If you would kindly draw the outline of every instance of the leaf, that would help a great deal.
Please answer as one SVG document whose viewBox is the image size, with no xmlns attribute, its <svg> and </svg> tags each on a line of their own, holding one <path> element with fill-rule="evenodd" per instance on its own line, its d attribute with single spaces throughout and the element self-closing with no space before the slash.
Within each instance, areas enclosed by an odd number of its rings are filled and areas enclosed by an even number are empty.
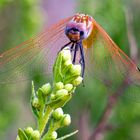
<svg viewBox="0 0 140 140">
<path fill-rule="evenodd" d="M 61 70 L 62 60 L 62 56 L 60 52 L 57 57 L 56 61 L 53 68 L 54 82 L 57 82 L 62 81 L 62 74 Z"/>
<path fill-rule="evenodd" d="M 32 111 L 37 118 L 39 118 L 38 111 L 38 110 L 31 105 L 32 109 Z"/>
<path fill-rule="evenodd" d="M 28 138 L 25 133 L 20 127 L 18 130 L 18 135 L 20 139 L 21 140 L 28 140 Z"/>
<path fill-rule="evenodd" d="M 73 94 L 70 94 L 63 96 L 56 99 L 56 100 L 51 101 L 46 105 L 48 105 L 52 108 L 55 109 L 61 107 L 62 107 L 71 99 L 72 95 Z"/>
<path fill-rule="evenodd" d="M 46 99 L 41 89 L 42 88 L 39 88 L 38 92 L 37 96 L 38 94 L 38 99 L 41 106 L 45 104 L 44 103 L 46 102 Z"/>
<path fill-rule="evenodd" d="M 67 138 L 72 136 L 73 135 L 74 135 L 79 131 L 77 130 L 64 136 L 57 139 L 55 140 L 63 140 Z"/>
</svg>

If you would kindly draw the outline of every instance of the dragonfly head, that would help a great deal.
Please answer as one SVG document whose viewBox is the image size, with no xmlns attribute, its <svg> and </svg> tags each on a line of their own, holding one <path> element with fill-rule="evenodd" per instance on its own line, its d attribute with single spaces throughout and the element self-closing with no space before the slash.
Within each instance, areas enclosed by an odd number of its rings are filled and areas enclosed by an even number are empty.
<svg viewBox="0 0 140 140">
<path fill-rule="evenodd" d="M 93 26 L 92 22 L 93 20 L 91 16 L 83 14 L 77 14 L 69 21 L 71 22 L 68 22 L 65 29 L 65 33 L 69 39 L 73 42 L 78 42 L 76 41 L 82 40 L 88 38 L 88 37 L 90 34 L 92 30 Z"/>
</svg>

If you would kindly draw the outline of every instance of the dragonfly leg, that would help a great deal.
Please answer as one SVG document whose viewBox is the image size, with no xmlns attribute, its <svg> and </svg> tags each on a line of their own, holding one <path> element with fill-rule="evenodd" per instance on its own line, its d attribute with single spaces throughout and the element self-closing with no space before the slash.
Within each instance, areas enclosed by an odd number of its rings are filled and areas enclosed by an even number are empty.
<svg viewBox="0 0 140 140">
<path fill-rule="evenodd" d="M 62 47 L 61 46 L 61 50 L 60 51 L 64 49 L 66 47 L 72 43 L 71 40 L 70 42 L 66 44 Z"/>
<path fill-rule="evenodd" d="M 85 65 L 84 53 L 82 43 L 79 44 L 81 58 L 79 62 L 81 64 L 82 70 L 82 77 L 84 77 Z"/>
<path fill-rule="evenodd" d="M 76 50 L 74 49 L 74 45 L 76 44 L 73 43 L 70 48 L 71 54 L 72 52 L 72 51 Z"/>
<path fill-rule="evenodd" d="M 78 49 L 78 45 L 76 44 L 74 49 L 74 53 L 72 62 L 74 65 L 76 61 L 76 57 Z"/>
</svg>

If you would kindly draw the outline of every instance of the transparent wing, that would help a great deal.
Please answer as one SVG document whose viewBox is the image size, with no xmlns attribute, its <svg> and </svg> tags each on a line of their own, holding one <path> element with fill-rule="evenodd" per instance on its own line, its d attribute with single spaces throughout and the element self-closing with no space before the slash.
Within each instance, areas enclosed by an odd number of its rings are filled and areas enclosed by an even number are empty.
<svg viewBox="0 0 140 140">
<path fill-rule="evenodd" d="M 133 100 L 139 100 L 140 102 L 140 73 L 137 67 L 127 55 L 117 46 L 103 29 L 94 19 L 93 22 L 93 30 L 89 38 L 88 39 L 83 41 L 83 44 L 85 48 L 90 47 L 87 49 L 85 49 L 86 55 L 86 68 L 88 72 L 87 72 L 89 77 L 92 77 L 98 79 L 109 88 L 111 93 L 118 91 L 121 86 L 123 90 L 119 91 L 122 92 L 125 97 L 127 97 Z M 90 45 L 93 44 L 93 46 Z"/>
<path fill-rule="evenodd" d="M 55 25 L 47 29 L 36 37 L 32 38 L 18 46 L 15 47 L 1 54 L 0 55 L 0 84 L 11 83 L 24 80 L 31 79 L 32 79 L 34 72 L 34 71 L 38 71 L 41 74 L 45 74 L 46 72 L 50 72 L 51 67 L 60 48 L 68 42 L 67 38 L 65 37 L 64 30 L 66 23 L 72 18 L 70 17 L 61 21 Z"/>
</svg>

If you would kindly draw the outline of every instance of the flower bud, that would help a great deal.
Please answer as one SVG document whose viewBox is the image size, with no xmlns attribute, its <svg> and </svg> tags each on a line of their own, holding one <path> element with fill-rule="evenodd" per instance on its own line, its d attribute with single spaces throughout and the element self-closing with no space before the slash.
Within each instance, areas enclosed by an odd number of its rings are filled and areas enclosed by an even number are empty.
<svg viewBox="0 0 140 140">
<path fill-rule="evenodd" d="M 42 91 L 44 95 L 48 95 L 51 91 L 51 87 L 50 83 L 46 83 L 48 84 L 44 84 L 41 88 Z"/>
<path fill-rule="evenodd" d="M 62 82 L 59 82 L 55 83 L 55 89 L 58 90 L 63 89 L 64 88 L 64 84 Z"/>
<path fill-rule="evenodd" d="M 33 128 L 32 127 L 28 127 L 24 130 L 27 135 L 31 135 L 33 132 Z"/>
<path fill-rule="evenodd" d="M 56 97 L 55 94 L 52 93 L 50 97 L 51 100 L 55 100 Z"/>
<path fill-rule="evenodd" d="M 68 60 L 64 63 L 65 64 L 63 65 L 67 67 L 72 65 L 72 61 L 70 60 Z"/>
<path fill-rule="evenodd" d="M 39 108 L 40 106 L 39 101 L 37 97 L 34 97 L 32 101 L 32 106 L 35 108 Z"/>
<path fill-rule="evenodd" d="M 73 65 L 70 70 L 70 72 L 74 75 L 80 75 L 81 73 L 81 65 Z"/>
<path fill-rule="evenodd" d="M 52 114 L 53 118 L 56 120 L 60 120 L 63 116 L 63 112 L 62 108 L 57 108 L 57 110 L 56 108 Z"/>
<path fill-rule="evenodd" d="M 54 130 L 50 136 L 50 140 L 56 140 L 57 136 L 57 132 L 55 131 Z"/>
<path fill-rule="evenodd" d="M 62 90 L 58 90 L 56 93 L 56 98 L 57 98 L 68 95 L 68 91 L 65 89 L 60 89 Z"/>
<path fill-rule="evenodd" d="M 69 92 L 73 89 L 73 85 L 71 84 L 67 84 L 63 87 Z"/>
<path fill-rule="evenodd" d="M 71 83 L 75 86 L 76 86 L 80 85 L 83 79 L 80 75 L 79 77 L 78 77 Z"/>
<path fill-rule="evenodd" d="M 62 124 L 62 126 L 66 126 L 70 125 L 71 121 L 71 118 L 69 114 L 65 114 L 62 120 L 61 126 Z"/>
<path fill-rule="evenodd" d="M 64 65 L 62 70 L 62 74 L 64 74 L 68 71 L 70 70 L 73 65 L 71 60 L 67 60 L 65 63 L 64 61 Z M 71 74 L 71 73 L 70 72 L 70 74 Z"/>
<path fill-rule="evenodd" d="M 40 134 L 38 130 L 34 130 L 31 135 L 34 140 L 40 140 Z"/>
<path fill-rule="evenodd" d="M 61 51 L 62 57 L 62 58 L 64 61 L 71 60 L 71 54 L 69 49 L 68 51 L 69 48 L 69 46 L 67 50 L 65 49 Z"/>
</svg>

